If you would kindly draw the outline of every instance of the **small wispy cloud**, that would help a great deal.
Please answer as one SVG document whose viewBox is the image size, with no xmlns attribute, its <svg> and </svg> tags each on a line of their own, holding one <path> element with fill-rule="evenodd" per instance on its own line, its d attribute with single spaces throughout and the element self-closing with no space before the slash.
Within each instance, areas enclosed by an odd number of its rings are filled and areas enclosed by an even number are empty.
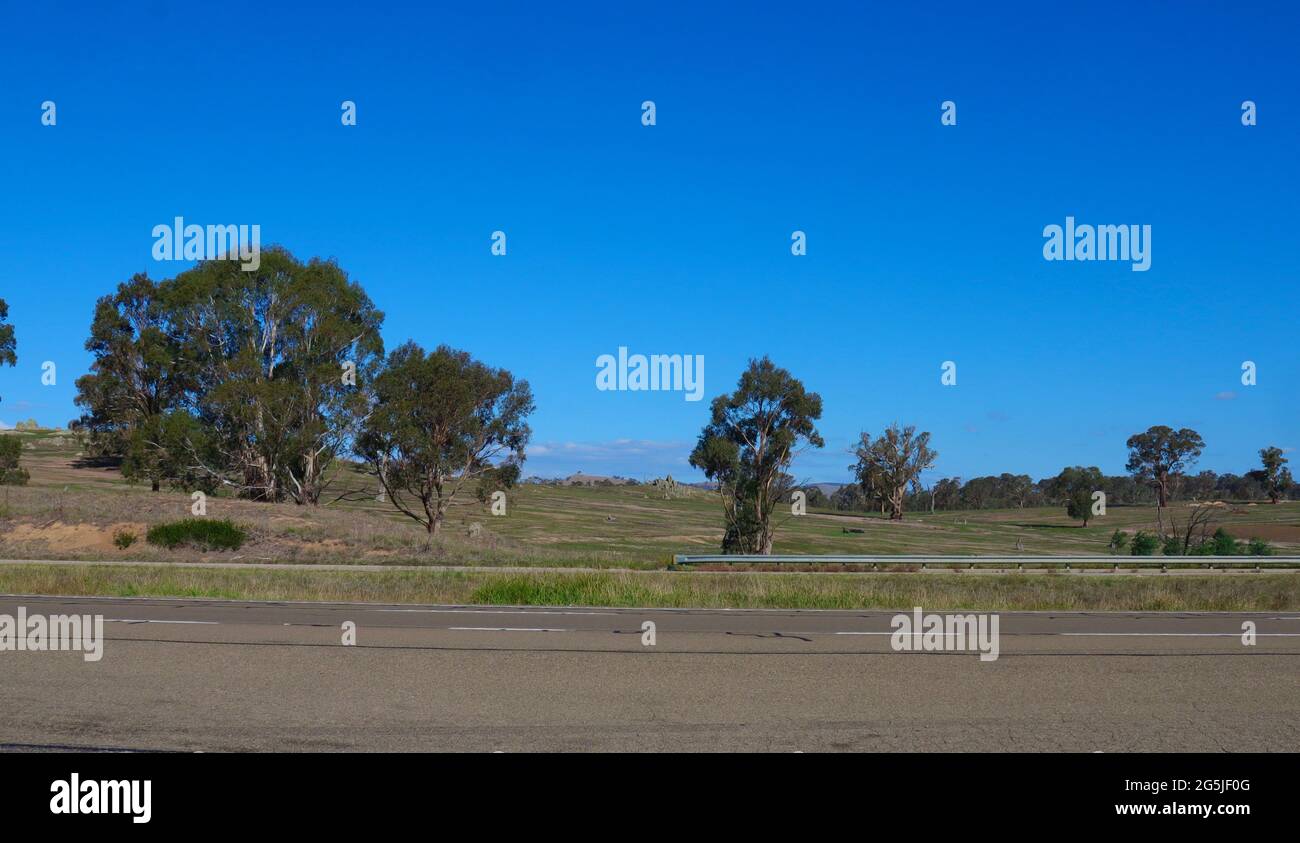
<svg viewBox="0 0 1300 843">
<path fill-rule="evenodd" d="M 1214 396 L 1217 401 L 1226 401 L 1233 400 L 1237 397 L 1237 393 L 1233 391 L 1221 391 Z"/>
<path fill-rule="evenodd" d="M 575 457 L 596 459 L 635 456 L 661 455 L 667 452 L 688 452 L 692 446 L 689 442 L 627 439 L 617 439 L 604 442 L 547 442 L 531 444 L 527 450 L 528 456 L 565 457 Z"/>
</svg>

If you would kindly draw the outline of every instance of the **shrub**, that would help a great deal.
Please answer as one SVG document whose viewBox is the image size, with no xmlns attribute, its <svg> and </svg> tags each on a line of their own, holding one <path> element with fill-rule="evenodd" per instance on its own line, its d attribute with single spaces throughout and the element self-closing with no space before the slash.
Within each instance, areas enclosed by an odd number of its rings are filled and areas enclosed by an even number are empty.
<svg viewBox="0 0 1300 843">
<path fill-rule="evenodd" d="M 1128 544 L 1129 538 L 1128 534 L 1119 529 L 1116 529 L 1110 539 L 1108 546 L 1112 554 L 1118 554 L 1122 552 Z"/>
<path fill-rule="evenodd" d="M 11 435 L 0 435 L 0 485 L 10 485 L 19 486 L 26 485 L 29 479 L 29 475 L 27 471 L 19 466 L 22 448 L 22 442 L 19 437 Z"/>
<path fill-rule="evenodd" d="M 121 549 L 127 549 L 136 542 L 138 538 L 136 534 L 130 531 L 122 530 L 114 533 L 113 538 L 113 542 L 115 546 Z"/>
<path fill-rule="evenodd" d="M 160 524 L 149 529 L 146 539 L 149 543 L 169 548 L 185 545 L 193 546 L 203 550 L 236 550 L 247 540 L 247 533 L 242 529 L 228 520 L 213 520 L 201 518 L 189 518 L 179 521 Z"/>
<path fill-rule="evenodd" d="M 1239 551 L 1238 545 L 1228 532 L 1221 527 L 1216 530 L 1210 542 L 1213 547 L 1213 555 L 1226 556 L 1236 555 Z"/>
<path fill-rule="evenodd" d="M 1132 538 L 1130 545 L 1130 555 L 1137 556 L 1152 556 L 1160 545 L 1159 539 L 1155 536 L 1144 531 L 1139 531 Z"/>
<path fill-rule="evenodd" d="M 1181 540 L 1173 535 L 1163 540 L 1162 551 L 1163 555 L 1170 556 L 1176 556 L 1183 555 L 1183 545 Z"/>
<path fill-rule="evenodd" d="M 1267 541 L 1257 538 L 1250 538 L 1247 548 L 1247 554 L 1253 556 L 1265 556 L 1272 555 L 1273 550 Z"/>
</svg>

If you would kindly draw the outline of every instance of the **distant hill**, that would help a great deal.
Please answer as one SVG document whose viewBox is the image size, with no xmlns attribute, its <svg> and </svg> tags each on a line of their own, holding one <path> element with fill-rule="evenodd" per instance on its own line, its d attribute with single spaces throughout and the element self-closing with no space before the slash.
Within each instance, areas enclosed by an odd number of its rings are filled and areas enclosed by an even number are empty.
<svg viewBox="0 0 1300 843">
<path fill-rule="evenodd" d="M 576 486 L 591 486 L 600 485 L 605 486 L 636 485 L 639 481 L 619 476 L 592 475 L 578 472 L 564 478 L 544 478 L 532 475 L 521 482 L 528 484 Z"/>
</svg>

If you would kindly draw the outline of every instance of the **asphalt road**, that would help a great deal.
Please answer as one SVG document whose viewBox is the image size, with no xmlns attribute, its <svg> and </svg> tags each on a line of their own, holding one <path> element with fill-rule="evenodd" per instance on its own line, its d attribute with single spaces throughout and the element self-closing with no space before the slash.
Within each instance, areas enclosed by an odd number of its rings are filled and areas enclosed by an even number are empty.
<svg viewBox="0 0 1300 843">
<path fill-rule="evenodd" d="M 1300 613 L 1000 613 L 1000 658 L 983 662 L 975 652 L 895 652 L 890 647 L 892 611 L 700 610 L 402 606 L 53 597 L 0 597 L 0 613 L 104 615 L 104 658 L 89 663 L 77 652 L 0 652 L 0 748 L 17 751 L 65 748 L 158 750 L 751 751 L 1063 750 L 1072 751 L 1300 751 Z M 1257 644 L 1242 644 L 1244 621 L 1256 623 Z M 356 646 L 342 645 L 344 622 L 356 624 Z M 644 621 L 657 626 L 654 646 L 643 644 Z"/>
</svg>

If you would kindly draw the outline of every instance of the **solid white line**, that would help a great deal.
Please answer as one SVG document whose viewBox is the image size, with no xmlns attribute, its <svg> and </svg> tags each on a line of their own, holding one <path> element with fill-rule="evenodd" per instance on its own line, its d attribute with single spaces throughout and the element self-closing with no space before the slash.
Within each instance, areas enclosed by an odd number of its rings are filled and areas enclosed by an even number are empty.
<svg viewBox="0 0 1300 843">
<path fill-rule="evenodd" d="M 516 632 L 567 632 L 572 630 L 558 629 L 534 628 L 499 628 L 477 627 L 449 627 L 448 630 L 469 631 L 493 631 Z"/>
</svg>

